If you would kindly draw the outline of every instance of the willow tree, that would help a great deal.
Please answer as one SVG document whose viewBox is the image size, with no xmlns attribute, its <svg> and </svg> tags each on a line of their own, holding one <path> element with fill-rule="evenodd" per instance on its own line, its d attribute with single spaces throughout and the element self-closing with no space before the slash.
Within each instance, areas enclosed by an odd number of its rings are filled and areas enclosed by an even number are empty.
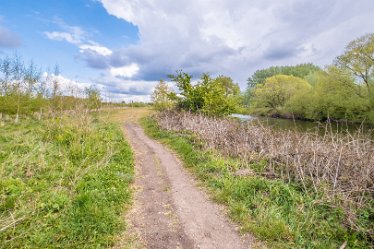
<svg viewBox="0 0 374 249">
<path fill-rule="evenodd" d="M 367 34 L 352 41 L 347 45 L 344 54 L 336 58 L 336 63 L 337 65 L 348 69 L 357 77 L 361 79 L 366 86 L 370 94 L 373 88 L 374 68 L 374 34 Z"/>
<path fill-rule="evenodd" d="M 258 114 L 275 115 L 280 114 L 284 114 L 284 109 L 287 104 L 293 97 L 304 93 L 308 91 L 311 87 L 307 81 L 297 77 L 285 75 L 276 75 L 266 79 L 264 83 L 256 86 L 253 91 L 251 102 L 251 111 Z"/>
</svg>

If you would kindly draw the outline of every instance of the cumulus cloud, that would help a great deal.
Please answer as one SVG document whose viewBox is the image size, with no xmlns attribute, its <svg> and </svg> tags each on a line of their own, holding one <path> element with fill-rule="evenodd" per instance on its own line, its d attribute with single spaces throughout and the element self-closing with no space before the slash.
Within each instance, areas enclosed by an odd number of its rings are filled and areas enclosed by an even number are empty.
<svg viewBox="0 0 374 249">
<path fill-rule="evenodd" d="M 55 22 L 63 31 L 49 31 L 43 32 L 48 39 L 58 41 L 64 41 L 72 44 L 78 47 L 83 59 L 88 58 L 93 58 L 96 56 L 108 56 L 112 54 L 112 52 L 109 48 L 105 47 L 90 39 L 88 33 L 78 26 L 72 26 L 68 25 L 60 19 L 55 20 Z M 89 63 L 88 62 L 89 66 L 95 67 L 95 63 Z M 100 68 L 99 66 L 95 68 Z"/>
<path fill-rule="evenodd" d="M 108 98 L 108 101 L 114 101 L 118 102 L 123 101 L 129 102 L 130 101 L 135 101 L 150 102 L 150 97 L 155 87 L 159 81 L 134 80 L 130 79 L 125 79 L 109 74 L 103 74 L 102 76 L 97 78 L 93 81 L 98 88 L 103 92 L 103 96 L 107 96 L 105 97 Z"/>
<path fill-rule="evenodd" d="M 110 76 L 104 76 L 95 80 L 91 82 L 86 82 L 78 80 L 72 79 L 68 77 L 61 75 L 57 75 L 45 72 L 42 75 L 42 81 L 46 82 L 49 89 L 52 89 L 52 85 L 54 80 L 58 80 L 59 88 L 62 94 L 68 96 L 85 97 L 85 89 L 93 86 L 99 90 L 103 100 L 109 102 L 120 102 L 124 101 L 128 103 L 132 101 L 149 102 L 150 100 L 150 96 L 155 86 L 158 82 L 141 81 L 123 80 Z"/>
<path fill-rule="evenodd" d="M 21 43 L 19 36 L 8 29 L 4 27 L 0 26 L 0 48 L 14 48 L 18 47 Z"/>
<path fill-rule="evenodd" d="M 371 0 L 350 1 L 346 0 L 318 0 L 314 1 L 304 0 L 239 0 L 235 1 L 225 0 L 181 0 L 177 1 L 161 0 L 135 0 L 131 1 L 115 0 L 99 0 L 109 14 L 135 25 L 138 29 L 138 42 L 118 48 L 108 48 L 93 41 L 89 34 L 81 27 L 67 25 L 60 20 L 56 22 L 61 29 L 44 33 L 50 39 L 68 42 L 77 46 L 79 50 L 78 58 L 86 62 L 89 67 L 101 70 L 102 75 L 92 80 L 111 100 L 120 101 L 140 100 L 145 101 L 150 99 L 150 95 L 158 80 L 167 78 L 167 75 L 181 69 L 198 77 L 204 72 L 208 72 L 215 76 L 221 74 L 230 76 L 244 88 L 246 84 L 246 80 L 255 70 L 274 65 L 288 65 L 311 62 L 323 66 L 332 62 L 335 57 L 343 52 L 345 45 L 350 41 L 373 30 L 370 24 L 374 18 L 374 6 Z"/>
<path fill-rule="evenodd" d="M 44 72 L 42 75 L 42 82 L 46 82 L 47 89 L 52 89 L 53 87 L 53 82 L 57 80 L 59 87 L 59 89 L 63 95 L 79 97 L 83 97 L 84 95 L 84 90 L 89 87 L 93 85 L 92 83 L 84 82 L 78 80 L 74 80 L 62 75 L 56 75 L 52 73 Z"/>
<path fill-rule="evenodd" d="M 102 66 L 107 68 L 128 66 L 133 63 L 138 65 L 138 72 L 134 75 L 137 79 L 148 80 L 157 80 L 178 69 L 182 69 L 197 76 L 203 72 L 209 72 L 214 75 L 223 74 L 231 76 L 244 87 L 246 78 L 257 69 L 273 65 L 292 64 L 308 62 L 316 63 L 322 66 L 329 63 L 343 51 L 345 45 L 353 39 L 374 30 L 369 24 L 374 20 L 374 6 L 371 0 L 348 1 L 322 0 L 317 1 L 299 0 L 281 0 L 277 1 L 267 0 L 240 0 L 236 1 L 224 0 L 207 1 L 191 0 L 170 1 L 166 0 L 155 1 L 151 0 L 135 1 L 109 0 L 101 0 L 102 4 L 108 13 L 133 24 L 137 26 L 139 31 L 139 41 L 135 44 L 114 51 L 109 57 L 86 57 L 85 59 L 95 65 L 98 60 L 105 60 Z"/>
<path fill-rule="evenodd" d="M 79 46 L 80 50 L 81 53 L 85 53 L 85 50 L 89 50 L 94 52 L 98 54 L 103 56 L 107 56 L 112 54 L 112 51 L 109 49 L 103 46 L 95 45 L 88 45 L 87 44 Z"/>
<path fill-rule="evenodd" d="M 139 69 L 139 66 L 135 63 L 131 63 L 131 64 L 121 67 L 112 67 L 110 70 L 111 75 L 115 76 L 116 77 L 131 78 L 138 73 Z"/>
</svg>

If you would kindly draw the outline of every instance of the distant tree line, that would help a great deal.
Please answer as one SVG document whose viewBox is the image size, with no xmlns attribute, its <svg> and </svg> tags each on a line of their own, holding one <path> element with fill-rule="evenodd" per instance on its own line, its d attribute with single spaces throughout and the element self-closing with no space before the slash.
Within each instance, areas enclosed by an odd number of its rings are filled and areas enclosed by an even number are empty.
<svg viewBox="0 0 374 249">
<path fill-rule="evenodd" d="M 175 108 L 217 116 L 223 116 L 235 112 L 249 112 L 256 115 L 315 120 L 344 120 L 356 122 L 364 121 L 374 123 L 374 34 L 368 34 L 353 41 L 348 44 L 344 53 L 336 58 L 333 64 L 323 69 L 310 63 L 291 66 L 274 66 L 256 71 L 248 80 L 248 89 L 241 95 L 238 85 L 233 82 L 231 78 L 224 76 L 213 78 L 207 74 L 203 74 L 198 82 L 192 83 L 192 76 L 182 71 L 178 71 L 175 75 L 169 75 L 170 80 L 175 83 L 178 89 L 178 93 L 171 90 L 168 84 L 162 81 L 157 85 L 152 96 L 155 108 L 161 110 Z"/>
<path fill-rule="evenodd" d="M 332 65 L 323 70 L 316 66 L 311 64 L 302 64 L 294 66 L 288 66 L 272 67 L 256 71 L 248 80 L 248 87 L 245 96 L 245 103 L 249 104 L 250 112 L 258 115 L 277 116 L 291 118 L 318 120 L 332 119 L 336 120 L 361 121 L 365 120 L 374 124 L 374 34 L 368 34 L 353 41 L 348 44 L 344 53 L 340 56 L 338 56 Z"/>
<path fill-rule="evenodd" d="M 93 109 L 98 109 L 101 104 L 100 92 L 95 87 L 86 88 L 82 94 L 77 91 L 72 89 L 71 94 L 63 94 L 62 88 L 59 76 L 59 70 L 57 66 L 52 74 L 49 69 L 43 74 L 41 68 L 39 68 L 32 62 L 26 64 L 17 54 L 12 57 L 7 57 L 0 59 L 0 120 L 4 114 L 15 116 L 15 122 L 18 122 L 20 115 L 29 115 L 38 112 L 39 114 L 45 112 L 60 112 L 74 108 L 80 105 L 84 108 Z"/>
</svg>

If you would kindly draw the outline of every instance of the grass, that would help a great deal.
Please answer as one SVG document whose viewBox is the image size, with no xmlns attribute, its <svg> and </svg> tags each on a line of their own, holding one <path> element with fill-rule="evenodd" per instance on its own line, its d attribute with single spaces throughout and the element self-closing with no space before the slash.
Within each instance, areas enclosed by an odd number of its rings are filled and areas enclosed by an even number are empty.
<svg viewBox="0 0 374 249">
<path fill-rule="evenodd" d="M 131 201 L 131 192 L 129 186 L 133 179 L 133 154 L 118 125 L 105 122 L 96 117 L 86 116 L 81 116 L 77 118 L 68 117 L 38 121 L 31 119 L 24 120 L 18 124 L 6 123 L 0 130 L 0 248 L 106 248 L 115 244 L 116 236 L 126 228 L 122 216 L 125 208 Z"/>
<path fill-rule="evenodd" d="M 229 157 L 223 157 L 213 151 L 206 151 L 194 134 L 185 132 L 176 132 L 161 130 L 156 121 L 151 118 L 142 118 L 142 124 L 147 134 L 169 146 L 178 153 L 184 163 L 207 187 L 212 194 L 215 200 L 228 206 L 231 218 L 241 225 L 242 232 L 251 232 L 259 239 L 265 241 L 270 248 L 338 248 L 346 242 L 349 248 L 373 248 L 372 241 L 358 232 L 353 231 L 343 225 L 346 218 L 342 209 L 322 192 L 305 192 L 303 186 L 296 182 L 288 182 L 278 179 L 269 179 L 260 175 L 266 161 L 251 163 L 245 163 Z M 361 222 L 370 224 L 373 215 L 367 209 L 367 213 L 363 212 Z M 244 175 L 235 174 L 240 170 L 247 170 L 248 174 Z"/>
<path fill-rule="evenodd" d="M 137 107 L 135 108 L 130 108 L 115 110 L 110 110 L 106 112 L 101 112 L 101 117 L 106 120 L 110 120 L 110 121 L 119 125 L 122 125 L 129 122 L 138 123 L 140 119 L 149 115 L 153 112 L 153 109 L 149 107 Z"/>
</svg>

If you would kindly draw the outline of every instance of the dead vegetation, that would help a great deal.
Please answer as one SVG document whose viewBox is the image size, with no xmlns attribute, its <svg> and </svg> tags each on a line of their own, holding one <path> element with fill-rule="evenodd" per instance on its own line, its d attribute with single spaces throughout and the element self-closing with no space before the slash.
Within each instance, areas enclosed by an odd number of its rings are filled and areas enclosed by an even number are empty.
<svg viewBox="0 0 374 249">
<path fill-rule="evenodd" d="M 374 141 L 359 131 L 353 134 L 329 132 L 327 126 L 324 135 L 319 131 L 304 133 L 292 131 L 279 131 L 253 123 L 241 123 L 231 119 L 214 118 L 183 112 L 161 112 L 156 117 L 158 123 L 162 129 L 181 132 L 186 131 L 195 133 L 206 149 L 214 149 L 225 155 L 239 158 L 247 163 L 255 163 L 263 160 L 267 162 L 262 174 L 266 176 L 280 178 L 286 181 L 301 183 L 305 192 L 324 193 L 328 199 L 340 202 L 344 208 L 347 219 L 347 225 L 353 229 L 357 228 L 357 216 L 355 211 L 364 208 L 372 212 L 374 189 Z M 374 238 L 373 230 L 367 231 L 370 237 Z"/>
</svg>

